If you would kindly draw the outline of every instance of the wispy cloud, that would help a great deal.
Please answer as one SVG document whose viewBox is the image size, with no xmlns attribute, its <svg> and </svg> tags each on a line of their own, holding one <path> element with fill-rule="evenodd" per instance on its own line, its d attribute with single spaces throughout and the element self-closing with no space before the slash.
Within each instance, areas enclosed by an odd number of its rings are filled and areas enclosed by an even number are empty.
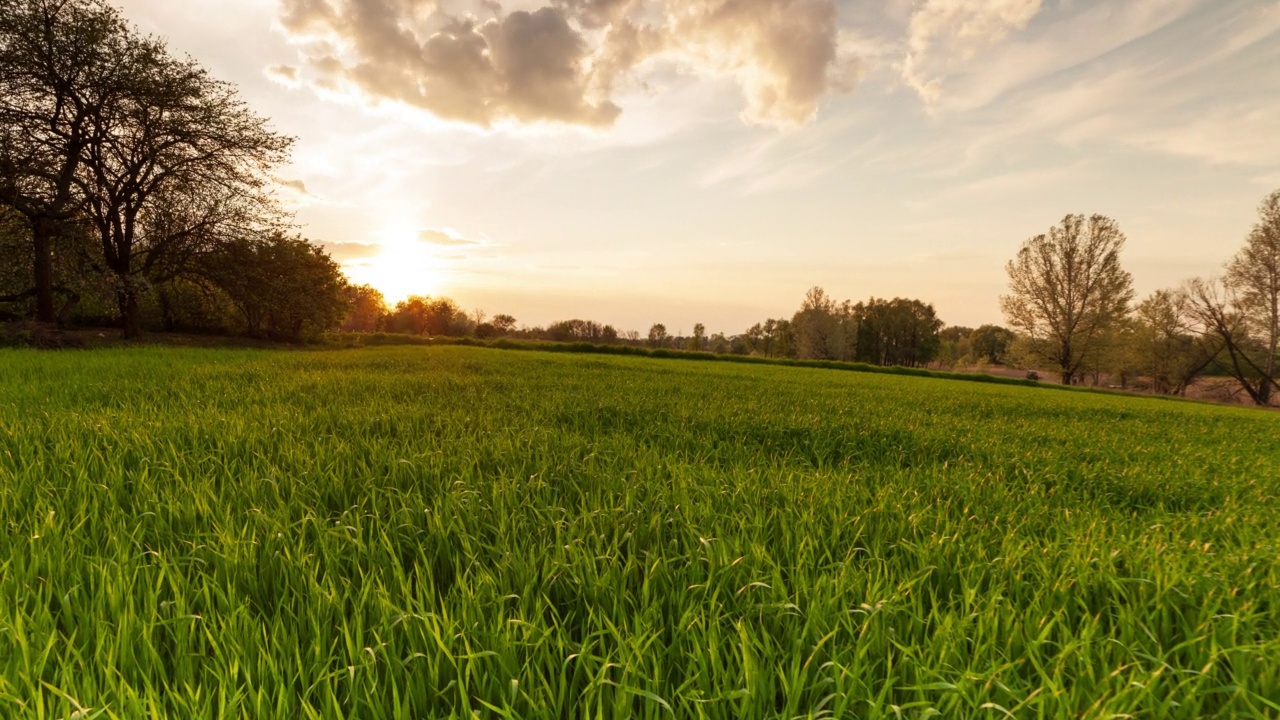
<svg viewBox="0 0 1280 720">
<path fill-rule="evenodd" d="M 957 67 L 970 62 L 978 52 L 998 42 L 1011 33 L 1023 29 L 1040 10 L 1042 0 L 925 0 L 912 14 L 908 30 L 907 44 L 908 52 L 902 64 L 902 75 L 905 82 L 919 93 L 926 102 L 933 103 L 940 99 L 945 76 Z"/>
<path fill-rule="evenodd" d="M 450 228 L 444 229 L 427 229 L 419 232 L 419 241 L 426 244 L 442 247 L 476 247 L 492 245 L 488 242 L 464 237 L 456 231 Z"/>
<path fill-rule="evenodd" d="M 379 255 L 382 250 L 381 246 L 376 244 L 353 242 L 340 242 L 336 243 L 327 243 L 322 246 L 336 262 L 343 264 L 353 264 L 371 259 Z"/>
<path fill-rule="evenodd" d="M 1280 163 L 1280 75 L 1262 69 L 1280 66 L 1280 42 L 1270 42 L 1280 31 L 1280 12 L 1248 3 L 1197 4 L 1192 0 L 1148 0 L 1105 11 L 1096 6 L 1035 31 L 1041 39 L 1013 42 L 993 54 L 1001 67 L 964 79 L 937 104 L 938 123 L 947 126 L 947 134 L 926 153 L 941 160 L 938 165 L 957 175 L 1019 143 L 1052 144 L 1074 148 L 1120 146 L 1166 155 L 1197 159 L 1214 164 L 1272 166 Z"/>
</svg>

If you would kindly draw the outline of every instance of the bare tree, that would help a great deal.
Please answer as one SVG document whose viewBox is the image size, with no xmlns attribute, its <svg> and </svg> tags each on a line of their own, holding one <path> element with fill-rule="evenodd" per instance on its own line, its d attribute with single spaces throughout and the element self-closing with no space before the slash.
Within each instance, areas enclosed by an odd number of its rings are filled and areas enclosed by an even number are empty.
<svg viewBox="0 0 1280 720">
<path fill-rule="evenodd" d="M 1280 190 L 1267 197 L 1260 207 L 1260 220 L 1248 237 L 1245 245 L 1227 264 L 1224 280 L 1192 280 L 1187 285 L 1186 292 L 1191 302 L 1197 330 L 1221 345 L 1226 357 L 1224 367 L 1239 383 L 1255 404 L 1265 406 L 1271 402 L 1280 386 L 1280 360 L 1277 356 L 1280 349 Z"/>
<path fill-rule="evenodd" d="M 1194 319 L 1190 294 L 1185 290 L 1157 290 L 1135 307 L 1132 338 L 1135 352 L 1141 372 L 1151 378 L 1153 390 L 1159 394 L 1184 395 L 1191 382 L 1220 355 L 1222 345 L 1211 335 L 1188 331 Z"/>
<path fill-rule="evenodd" d="M 1280 191 L 1276 191 L 1266 198 L 1259 208 L 1260 221 L 1252 230 L 1245 245 L 1227 265 L 1226 284 L 1235 293 L 1237 305 L 1252 339 L 1259 347 L 1260 353 L 1258 370 L 1270 381 L 1269 389 L 1275 387 L 1277 375 L 1277 351 L 1280 346 Z"/>
<path fill-rule="evenodd" d="M 1051 363 L 1060 370 L 1062 384 L 1071 384 L 1091 352 L 1095 351 L 1104 332 L 1127 314 L 1129 304 L 1134 297 L 1131 275 L 1122 269 L 1119 256 L 1126 240 L 1115 220 L 1099 215 L 1068 215 L 1046 235 L 1039 235 L 1025 242 L 1006 269 L 1010 279 L 1010 294 L 1001 297 L 1001 304 L 1009 323 L 1030 337 L 1041 361 Z"/>
</svg>

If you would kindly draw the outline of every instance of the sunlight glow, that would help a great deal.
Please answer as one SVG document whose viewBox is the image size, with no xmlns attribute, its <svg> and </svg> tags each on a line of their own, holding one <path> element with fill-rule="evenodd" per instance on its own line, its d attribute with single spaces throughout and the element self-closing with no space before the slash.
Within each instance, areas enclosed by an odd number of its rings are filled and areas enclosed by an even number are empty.
<svg viewBox="0 0 1280 720">
<path fill-rule="evenodd" d="M 448 268 L 448 261 L 437 256 L 432 246 L 419 240 L 417 231 L 409 225 L 388 229 L 377 243 L 382 248 L 376 256 L 348 264 L 343 268 L 354 284 L 369 284 L 382 293 L 388 305 L 392 306 L 412 295 L 437 295 L 444 291 L 443 276 Z"/>
</svg>

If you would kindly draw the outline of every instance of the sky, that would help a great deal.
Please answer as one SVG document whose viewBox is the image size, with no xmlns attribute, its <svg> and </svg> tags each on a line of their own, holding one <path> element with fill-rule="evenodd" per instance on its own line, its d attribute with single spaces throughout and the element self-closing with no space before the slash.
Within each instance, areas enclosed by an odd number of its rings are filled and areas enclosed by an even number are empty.
<svg viewBox="0 0 1280 720">
<path fill-rule="evenodd" d="M 741 332 L 757 321 L 793 314 L 811 285 L 837 298 L 910 297 L 930 302 L 948 325 L 1002 323 L 998 297 L 1008 287 L 1004 267 L 1027 238 L 1043 233 L 1071 212 L 1116 218 L 1128 238 L 1123 260 L 1139 295 L 1219 272 L 1256 221 L 1259 201 L 1280 187 L 1280 1 L 1249 0 L 117 0 L 135 24 L 239 87 L 245 101 L 296 140 L 292 164 L 279 172 L 303 235 L 325 246 L 354 282 L 374 285 L 393 303 L 410 294 L 447 295 L 469 309 L 511 314 L 527 327 L 575 317 L 643 332 L 659 321 L 671 331 Z"/>
</svg>

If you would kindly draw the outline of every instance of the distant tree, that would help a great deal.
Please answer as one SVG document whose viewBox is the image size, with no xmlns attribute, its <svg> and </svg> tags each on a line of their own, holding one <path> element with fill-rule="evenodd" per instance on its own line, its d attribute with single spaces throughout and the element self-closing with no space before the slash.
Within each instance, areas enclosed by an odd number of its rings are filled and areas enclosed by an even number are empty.
<svg viewBox="0 0 1280 720">
<path fill-rule="evenodd" d="M 947 326 L 938 333 L 939 346 L 935 361 L 943 367 L 952 367 L 973 362 L 975 358 L 971 342 L 971 337 L 975 331 L 971 328 L 960 326 Z"/>
<path fill-rule="evenodd" d="M 473 333 L 475 326 L 474 320 L 453 299 L 440 297 L 435 299 L 429 303 L 429 309 L 427 333 L 431 335 L 440 335 L 450 337 L 464 337 Z"/>
<path fill-rule="evenodd" d="M 785 358 L 796 357 L 795 341 L 791 321 L 786 319 L 769 319 L 763 325 L 765 350 L 765 357 L 781 357 Z"/>
<path fill-rule="evenodd" d="M 1270 380 L 1259 387 L 1265 405 L 1277 387 L 1278 365 L 1280 346 L 1280 190 L 1265 198 L 1259 208 L 1260 220 L 1251 231 L 1245 245 L 1227 265 L 1226 281 L 1235 298 L 1236 309 L 1243 317 L 1244 325 L 1256 350 L 1255 368 L 1261 377 Z"/>
<path fill-rule="evenodd" d="M 579 335 L 582 331 L 581 325 L 584 321 L 576 320 L 556 321 L 547 327 L 547 335 L 550 340 L 557 342 L 569 342 L 579 339 Z"/>
<path fill-rule="evenodd" d="M 940 348 L 939 332 L 943 326 L 932 306 L 917 300 L 898 298 L 890 301 L 873 298 L 869 302 L 856 305 L 855 312 L 858 318 L 857 360 L 881 365 L 922 366 L 932 361 Z"/>
<path fill-rule="evenodd" d="M 1280 386 L 1278 350 L 1280 346 L 1280 190 L 1264 200 L 1259 210 L 1260 220 L 1250 233 L 1243 248 L 1228 262 L 1226 276 L 1222 281 L 1193 280 L 1185 288 L 1197 329 L 1221 344 L 1224 357 L 1222 367 L 1237 380 L 1255 404 L 1265 406 L 1271 402 Z"/>
<path fill-rule="evenodd" d="M 723 332 L 715 334 L 708 339 L 706 347 L 713 353 L 720 354 L 727 354 L 732 352 L 733 346 L 730 340 Z"/>
<path fill-rule="evenodd" d="M 417 335 L 426 334 L 430 322 L 429 318 L 430 312 L 429 306 L 431 298 L 423 296 L 411 296 L 399 302 L 385 320 L 387 330 L 394 333 Z"/>
<path fill-rule="evenodd" d="M 656 322 L 649 330 L 647 337 L 648 345 L 652 348 L 658 348 L 665 347 L 668 341 L 669 336 L 665 325 Z"/>
<path fill-rule="evenodd" d="M 344 296 L 349 304 L 350 309 L 340 328 L 344 332 L 361 332 L 366 333 L 373 332 L 379 329 L 384 317 L 387 313 L 387 308 L 383 294 L 369 285 L 347 285 L 344 290 Z"/>
<path fill-rule="evenodd" d="M 630 344 L 637 344 L 640 340 L 640 333 L 636 330 L 633 329 L 625 331 L 623 334 L 624 339 Z"/>
<path fill-rule="evenodd" d="M 477 322 L 474 332 L 477 337 L 483 339 L 507 336 L 515 330 L 516 319 L 510 315 L 500 314 L 490 320 L 486 321 L 479 315 L 475 318 Z"/>
<path fill-rule="evenodd" d="M 833 347 L 838 327 L 835 302 L 821 287 L 815 286 L 808 290 L 800 308 L 793 317 L 790 324 L 794 337 L 796 356 L 802 359 L 839 359 L 833 351 Z"/>
<path fill-rule="evenodd" d="M 517 323 L 516 317 L 506 314 L 497 314 L 489 321 L 500 334 L 507 334 L 515 330 Z"/>
<path fill-rule="evenodd" d="M 1144 363 L 1138 347 L 1138 326 L 1132 315 L 1118 321 L 1102 331 L 1098 338 L 1095 350 L 1085 357 L 1078 374 L 1081 380 L 1087 379 L 1095 387 L 1107 384 L 1126 389 L 1142 374 Z"/>
<path fill-rule="evenodd" d="M 743 354 L 749 354 L 754 353 L 763 355 L 766 354 L 764 327 L 762 323 L 756 323 L 740 335 L 735 337 L 740 341 L 742 347 L 747 351 Z"/>
<path fill-rule="evenodd" d="M 731 354 L 744 356 L 756 354 L 760 354 L 758 339 L 750 337 L 746 332 L 729 338 L 729 348 L 727 352 Z M 757 325 L 753 327 L 759 327 L 759 323 Z"/>
<path fill-rule="evenodd" d="M 1126 240 L 1115 221 L 1103 216 L 1069 215 L 1046 235 L 1036 236 L 1024 243 L 1017 255 L 1007 266 L 1011 292 L 1000 299 L 1009 323 L 1035 341 L 1030 346 L 1043 355 L 1038 360 L 1058 367 L 1063 384 L 1071 384 L 1091 352 L 1095 352 L 1105 332 L 1126 315 L 1133 293 L 1131 276 L 1120 266 L 1120 253 Z"/>
<path fill-rule="evenodd" d="M 999 326 L 987 324 L 981 326 L 970 334 L 969 340 L 973 353 L 979 359 L 992 364 L 1003 364 L 1007 352 L 1016 336 L 1012 331 Z"/>
<path fill-rule="evenodd" d="M 591 342 L 598 343 L 615 342 L 617 338 L 617 331 L 611 326 L 606 326 L 594 321 L 577 319 L 555 322 L 547 327 L 546 335 L 549 339 L 559 342 Z"/>
<path fill-rule="evenodd" d="M 706 331 L 705 327 L 701 322 L 694 325 L 693 335 L 687 341 L 687 349 L 695 351 L 701 351 L 706 349 Z"/>
<path fill-rule="evenodd" d="M 475 328 L 473 319 L 454 301 L 448 298 L 433 298 L 425 296 L 411 296 L 397 304 L 393 311 L 385 318 L 388 331 L 398 333 L 420 335 L 459 337 L 471 334 Z"/>
<path fill-rule="evenodd" d="M 1192 322 L 1190 298 L 1184 291 L 1158 290 L 1141 302 L 1134 311 L 1134 347 L 1141 372 L 1152 380 L 1152 391 L 1163 394 L 1183 395 L 1190 384 L 1220 354 L 1221 346 L 1213 337 L 1190 333 L 1188 329 Z"/>
</svg>

